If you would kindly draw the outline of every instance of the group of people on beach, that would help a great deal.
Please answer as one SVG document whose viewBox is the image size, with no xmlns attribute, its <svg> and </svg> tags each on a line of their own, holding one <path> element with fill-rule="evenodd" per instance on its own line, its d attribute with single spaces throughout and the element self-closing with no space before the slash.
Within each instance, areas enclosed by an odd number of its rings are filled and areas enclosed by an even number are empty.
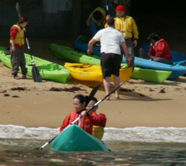
<svg viewBox="0 0 186 166">
<path fill-rule="evenodd" d="M 107 95 L 109 94 L 110 88 L 110 78 L 111 74 L 114 75 L 114 83 L 115 87 L 118 87 L 120 83 L 119 71 L 123 54 L 125 54 L 126 60 L 128 67 L 132 67 L 132 70 L 134 70 L 134 49 L 137 45 L 138 35 L 139 35 L 137 26 L 133 18 L 125 14 L 125 10 L 124 6 L 120 5 L 116 6 L 116 13 L 117 17 L 114 18 L 106 14 L 107 7 L 111 7 L 118 4 L 117 0 L 115 0 L 108 4 L 103 7 L 97 7 L 90 15 L 87 20 L 87 24 L 90 28 L 92 32 L 93 38 L 89 41 L 87 53 L 91 55 L 93 45 L 97 42 L 101 42 L 101 67 L 104 80 L 103 83 Z M 84 130 L 88 133 L 100 139 L 102 138 L 106 124 L 106 116 L 103 114 L 97 114 L 96 111 L 98 106 L 94 107 L 88 114 L 86 110 L 92 108 L 97 101 L 97 98 L 93 98 L 89 101 L 86 96 L 80 95 L 76 95 L 73 99 L 74 110 L 71 111 L 65 118 L 63 122 L 61 127 L 57 133 L 57 135 L 77 118 L 82 115 L 82 118 L 75 124 L 80 126 Z M 11 27 L 10 32 L 10 48 L 11 54 L 12 74 L 15 79 L 20 79 L 17 74 L 20 66 L 23 74 L 22 79 L 26 79 L 27 70 L 25 66 L 25 59 L 23 49 L 25 42 L 24 38 L 25 29 L 28 23 L 28 19 L 25 17 L 21 17 L 17 23 Z M 150 47 L 149 54 L 142 49 L 140 49 L 140 56 L 147 59 L 159 62 L 171 64 L 172 57 L 168 45 L 165 40 L 160 38 L 155 32 L 149 35 L 148 39 L 150 42 Z M 119 100 L 119 91 L 118 88 L 115 92 L 115 98 Z M 106 27 L 98 31 L 98 27 L 102 27 L 102 26 Z M 109 96 L 105 99 L 110 100 Z"/>
</svg>

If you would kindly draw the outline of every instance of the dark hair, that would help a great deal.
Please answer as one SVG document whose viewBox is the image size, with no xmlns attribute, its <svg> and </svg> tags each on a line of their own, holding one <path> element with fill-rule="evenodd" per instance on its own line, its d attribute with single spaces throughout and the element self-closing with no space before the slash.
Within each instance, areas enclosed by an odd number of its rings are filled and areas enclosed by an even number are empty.
<svg viewBox="0 0 186 166">
<path fill-rule="evenodd" d="M 94 19 L 97 20 L 101 20 L 103 17 L 100 11 L 95 11 L 93 14 Z"/>
<path fill-rule="evenodd" d="M 94 98 L 90 99 L 96 102 L 98 102 L 97 98 L 93 97 Z"/>
<path fill-rule="evenodd" d="M 18 24 L 20 24 L 24 22 L 28 22 L 28 18 L 24 17 L 21 17 L 17 23 Z"/>
<path fill-rule="evenodd" d="M 84 96 L 79 94 L 80 95 L 76 95 L 73 99 L 78 99 L 82 105 L 85 101 L 86 103 L 86 100 Z"/>
<path fill-rule="evenodd" d="M 160 36 L 159 38 L 158 34 L 154 33 L 151 33 L 147 38 L 147 40 L 152 40 L 152 39 L 156 41 L 160 40 Z"/>
<path fill-rule="evenodd" d="M 110 17 L 107 22 L 108 25 L 110 26 L 114 26 L 114 23 L 115 21 L 113 17 Z"/>
</svg>

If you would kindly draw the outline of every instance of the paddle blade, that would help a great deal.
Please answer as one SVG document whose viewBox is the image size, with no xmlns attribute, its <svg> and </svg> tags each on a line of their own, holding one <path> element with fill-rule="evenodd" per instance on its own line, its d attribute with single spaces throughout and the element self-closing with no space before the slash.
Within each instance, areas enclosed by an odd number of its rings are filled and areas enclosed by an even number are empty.
<svg viewBox="0 0 186 166">
<path fill-rule="evenodd" d="M 100 86 L 100 83 L 98 86 L 94 87 L 89 95 L 88 100 L 86 106 L 92 98 L 93 98 Z"/>
<path fill-rule="evenodd" d="M 18 15 L 19 18 L 21 18 L 21 12 L 20 8 L 19 3 L 16 3 L 16 8 Z"/>
<path fill-rule="evenodd" d="M 36 66 L 34 64 L 32 68 L 32 73 L 34 81 L 35 82 L 42 82 L 42 79 L 40 74 Z"/>
</svg>

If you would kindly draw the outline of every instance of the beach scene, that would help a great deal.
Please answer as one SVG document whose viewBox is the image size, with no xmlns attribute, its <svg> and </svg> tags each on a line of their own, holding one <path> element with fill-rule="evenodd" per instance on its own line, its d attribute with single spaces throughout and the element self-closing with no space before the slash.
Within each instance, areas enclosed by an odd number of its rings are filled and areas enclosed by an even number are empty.
<svg viewBox="0 0 186 166">
<path fill-rule="evenodd" d="M 89 81 L 83 80 L 76 78 L 70 74 L 63 79 L 53 77 L 44 70 L 55 71 L 60 74 L 61 70 L 68 70 L 64 67 L 66 62 L 73 62 L 62 58 L 57 51 L 51 50 L 51 44 L 55 43 L 60 51 L 65 50 L 60 46 L 68 47 L 69 50 L 73 49 L 73 53 L 78 55 L 78 60 L 85 56 L 79 56 L 80 51 L 75 48 L 73 44 L 75 40 L 67 37 L 61 38 L 57 38 L 32 37 L 32 35 L 28 35 L 30 51 L 25 44 L 24 50 L 28 68 L 32 69 L 30 54 L 35 60 L 36 67 L 40 72 L 42 78 L 41 82 L 34 81 L 31 69 L 26 79 L 22 79 L 21 69 L 18 74 L 19 80 L 13 78 L 11 73 L 12 69 L 7 65 L 5 57 L 10 59 L 9 55 L 4 54 L 4 50 L 10 47 L 10 38 L 3 35 L 0 38 L 0 54 L 4 55 L 0 58 L 0 166 L 31 166 L 40 165 L 45 166 L 50 165 L 81 166 L 86 165 L 95 166 L 108 166 L 112 165 L 119 166 L 182 166 L 186 165 L 186 132 L 185 113 L 186 104 L 185 100 L 186 94 L 186 78 L 185 74 L 169 79 L 171 72 L 167 70 L 165 75 L 161 80 L 153 79 L 152 75 L 140 76 L 138 72 L 143 72 L 152 73 L 154 69 L 150 68 L 148 70 L 143 67 L 136 66 L 134 72 L 130 74 L 130 81 L 126 80 L 121 81 L 119 91 L 119 99 L 115 99 L 114 92 L 110 94 L 110 100 L 105 99 L 106 96 L 103 82 L 97 79 Z M 52 150 L 53 143 L 65 117 L 74 109 L 73 100 L 74 96 L 81 94 L 85 96 L 89 96 L 93 89 L 99 85 L 99 88 L 94 95 L 100 102 L 98 105 L 97 114 L 104 113 L 107 119 L 102 140 L 103 146 L 109 150 L 97 151 L 75 151 L 61 152 L 56 150 Z M 142 42 L 146 42 L 146 37 L 154 30 L 166 39 L 171 49 L 183 55 L 186 55 L 185 44 L 185 40 L 178 40 L 184 36 L 177 31 L 175 27 L 165 33 L 165 29 L 171 24 L 172 20 L 164 15 L 162 18 L 164 26 L 160 29 L 156 29 L 154 21 L 146 27 L 147 31 L 144 30 L 144 23 L 150 18 L 144 14 L 142 21 L 140 16 L 133 14 L 139 29 L 140 36 L 139 45 L 135 50 L 135 54 L 138 55 L 138 50 Z M 91 57 L 96 65 L 100 63 L 99 57 L 92 55 Z M 183 31 L 184 27 L 179 23 L 183 20 L 179 17 L 177 27 Z M 111 82 L 111 91 L 115 89 L 113 80 Z M 74 133 L 73 138 L 79 137 L 80 133 Z M 175 35 L 171 37 L 169 34 L 174 32 Z M 66 139 L 66 135 L 60 139 Z M 186 65 L 179 65 L 184 68 Z M 83 55 L 89 56 L 85 52 Z M 28 24 L 28 30 L 31 25 Z"/>
</svg>

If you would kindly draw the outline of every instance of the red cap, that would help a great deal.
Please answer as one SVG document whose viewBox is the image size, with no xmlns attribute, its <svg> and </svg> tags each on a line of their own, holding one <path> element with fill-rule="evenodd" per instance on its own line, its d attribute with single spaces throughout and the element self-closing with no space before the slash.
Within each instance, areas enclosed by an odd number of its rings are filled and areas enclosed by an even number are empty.
<svg viewBox="0 0 186 166">
<path fill-rule="evenodd" d="M 121 11 L 125 12 L 125 9 L 122 5 L 118 5 L 120 6 L 117 6 L 116 11 L 117 13 L 117 11 Z"/>
</svg>

